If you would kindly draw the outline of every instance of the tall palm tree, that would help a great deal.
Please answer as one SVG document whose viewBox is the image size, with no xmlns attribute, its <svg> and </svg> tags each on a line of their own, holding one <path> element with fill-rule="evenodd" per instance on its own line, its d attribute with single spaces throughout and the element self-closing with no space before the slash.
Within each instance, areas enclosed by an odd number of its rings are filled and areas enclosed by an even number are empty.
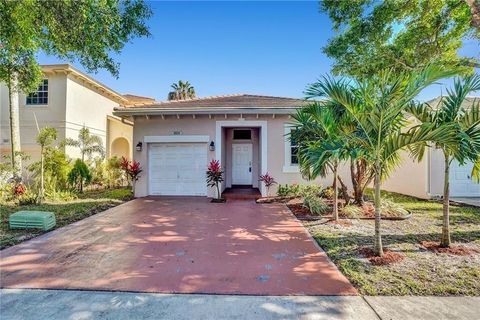
<svg viewBox="0 0 480 320">
<path fill-rule="evenodd" d="M 382 181 L 400 161 L 399 152 L 410 146 L 420 143 L 437 140 L 443 143 L 455 143 L 456 136 L 451 126 L 436 127 L 431 123 L 426 123 L 407 129 L 407 123 L 405 113 L 409 105 L 422 89 L 442 78 L 453 75 L 455 73 L 431 65 L 419 72 L 399 74 L 387 69 L 375 77 L 360 81 L 351 82 L 346 79 L 334 79 L 326 77 L 316 83 L 310 88 L 308 94 L 326 97 L 333 102 L 344 107 L 354 121 L 356 126 L 355 133 L 350 136 L 351 141 L 360 147 L 364 152 L 365 159 L 373 167 L 374 177 L 375 235 L 374 251 L 377 256 L 383 256 L 383 249 L 381 233 L 381 185 Z"/>
<path fill-rule="evenodd" d="M 338 167 L 341 161 L 347 159 L 348 130 L 347 126 L 343 126 L 343 114 L 338 112 L 339 110 L 334 104 L 326 102 L 324 103 L 313 103 L 301 109 L 293 116 L 294 122 L 293 121 L 294 130 L 291 131 L 292 138 L 298 141 L 298 152 L 299 164 L 302 175 L 310 179 L 314 179 L 320 176 L 325 177 L 329 171 L 333 173 L 333 183 L 332 185 L 334 193 L 333 204 L 333 216 L 334 220 L 338 220 L 338 191 L 337 182 L 339 178 L 338 173 Z"/>
<path fill-rule="evenodd" d="M 168 100 L 183 100 L 195 98 L 196 96 L 195 90 L 193 86 L 187 81 L 185 81 L 179 80 L 178 83 L 173 83 L 170 87 L 174 90 L 168 93 Z"/>
<path fill-rule="evenodd" d="M 434 142 L 434 146 L 443 152 L 444 160 L 444 179 L 443 202 L 443 221 L 441 243 L 441 247 L 449 247 L 451 243 L 449 216 L 449 176 L 450 166 L 453 160 L 457 160 L 461 164 L 470 161 L 474 162 L 472 177 L 478 181 L 480 178 L 480 110 L 479 101 L 474 99 L 471 106 L 467 106 L 466 101 L 468 94 L 475 91 L 480 90 L 480 75 L 472 75 L 462 79 L 458 78 L 455 79 L 453 89 L 447 91 L 447 97 L 442 97 L 438 105 L 433 107 L 426 103 L 413 105 L 409 108 L 409 112 L 423 123 L 432 123 L 436 129 L 448 125 L 456 127 L 459 143 L 454 145 L 447 144 L 440 140 Z M 426 145 L 422 144 L 412 147 L 412 150 L 420 160 L 423 156 Z"/>
</svg>

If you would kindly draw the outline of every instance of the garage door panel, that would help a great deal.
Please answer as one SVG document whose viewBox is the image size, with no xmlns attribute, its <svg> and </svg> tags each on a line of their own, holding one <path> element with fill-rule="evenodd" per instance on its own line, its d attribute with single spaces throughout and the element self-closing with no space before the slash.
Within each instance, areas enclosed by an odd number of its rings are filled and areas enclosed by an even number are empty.
<svg viewBox="0 0 480 320">
<path fill-rule="evenodd" d="M 473 163 L 467 163 L 464 165 L 460 165 L 457 161 L 453 161 L 451 166 L 450 173 L 450 196 L 467 197 L 480 197 L 480 185 L 472 180 L 471 174 L 473 167 Z"/>
<path fill-rule="evenodd" d="M 168 143 L 163 144 L 152 144 L 149 149 L 149 193 L 153 195 L 207 195 L 206 181 L 207 153 L 207 145 L 204 143 L 178 143 L 174 144 Z"/>
</svg>

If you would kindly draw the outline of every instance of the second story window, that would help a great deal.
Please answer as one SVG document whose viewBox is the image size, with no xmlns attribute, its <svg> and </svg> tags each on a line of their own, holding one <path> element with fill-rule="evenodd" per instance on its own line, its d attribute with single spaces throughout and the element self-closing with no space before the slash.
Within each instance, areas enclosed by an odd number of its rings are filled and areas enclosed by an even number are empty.
<svg viewBox="0 0 480 320">
<path fill-rule="evenodd" d="M 26 105 L 47 105 L 48 103 L 48 79 L 43 79 L 36 92 L 31 93 L 27 95 L 26 101 Z"/>
</svg>

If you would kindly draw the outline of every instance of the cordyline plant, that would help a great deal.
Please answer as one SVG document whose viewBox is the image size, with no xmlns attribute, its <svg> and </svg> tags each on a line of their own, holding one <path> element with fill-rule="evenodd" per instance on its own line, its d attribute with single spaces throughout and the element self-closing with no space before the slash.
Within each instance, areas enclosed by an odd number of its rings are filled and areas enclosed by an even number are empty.
<svg viewBox="0 0 480 320">
<path fill-rule="evenodd" d="M 217 199 L 220 199 L 220 191 L 219 184 L 224 181 L 223 174 L 223 172 L 219 161 L 217 160 L 211 160 L 207 168 L 207 173 L 206 171 L 207 179 L 207 186 L 210 187 L 215 187 L 217 191 Z"/>
<path fill-rule="evenodd" d="M 126 176 L 132 181 L 132 191 L 135 195 L 135 185 L 136 181 L 139 179 L 140 173 L 144 170 L 142 170 L 139 162 L 134 160 L 130 161 L 124 157 L 122 157 L 120 164 L 121 169 L 125 172 Z"/>
<path fill-rule="evenodd" d="M 277 183 L 273 177 L 272 177 L 268 172 L 263 175 L 260 175 L 260 177 L 259 181 L 263 182 L 266 188 L 267 192 L 267 196 L 271 195 L 270 194 L 270 187 Z"/>
</svg>

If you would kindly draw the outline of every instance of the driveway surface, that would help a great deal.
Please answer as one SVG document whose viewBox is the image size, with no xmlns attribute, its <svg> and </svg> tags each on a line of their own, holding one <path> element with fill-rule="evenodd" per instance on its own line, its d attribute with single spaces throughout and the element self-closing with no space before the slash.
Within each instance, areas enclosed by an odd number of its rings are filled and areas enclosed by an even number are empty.
<svg viewBox="0 0 480 320">
<path fill-rule="evenodd" d="M 212 204 L 207 198 L 187 197 L 155 198 L 151 197 L 134 200 L 78 222 L 0 252 L 1 288 L 82 289 L 95 290 L 173 293 L 203 293 L 271 295 L 355 295 L 356 291 L 323 252 L 319 249 L 298 220 L 281 204 L 257 204 L 251 201 L 231 201 L 224 204 Z"/>
</svg>

